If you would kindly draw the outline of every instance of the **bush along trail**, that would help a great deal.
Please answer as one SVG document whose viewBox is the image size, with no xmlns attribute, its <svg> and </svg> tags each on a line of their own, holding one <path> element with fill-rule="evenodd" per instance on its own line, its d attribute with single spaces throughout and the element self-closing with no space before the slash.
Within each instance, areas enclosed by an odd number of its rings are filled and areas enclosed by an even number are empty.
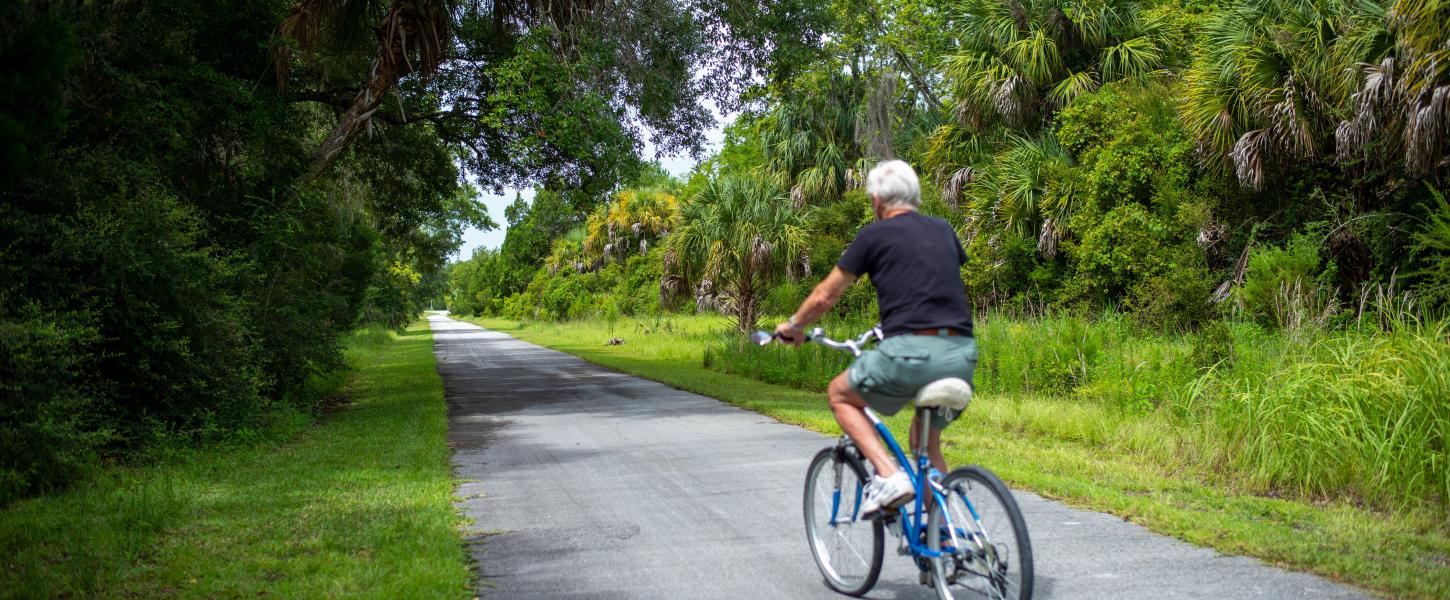
<svg viewBox="0 0 1450 600">
<path fill-rule="evenodd" d="M 1392 410 L 1404 427 L 1443 428 L 1444 377 L 1450 366 L 1443 326 L 1410 326 L 1386 336 L 1333 335 L 1310 341 L 1258 335 L 1252 327 L 1230 327 L 1236 367 L 1220 357 L 1213 368 L 1180 373 L 1176 362 L 1193 359 L 1199 341 L 1186 337 L 1140 337 L 1110 315 L 1092 322 L 1066 317 L 1025 322 L 1002 318 L 985 318 L 978 331 L 983 350 L 978 396 L 943 441 L 951 464 L 986 464 L 1017 487 L 1080 506 L 1105 511 L 1190 542 L 1351 583 L 1397 597 L 1444 598 L 1450 591 L 1450 528 L 1432 483 L 1445 454 L 1434 446 L 1372 437 L 1368 426 L 1310 435 L 1289 425 L 1310 426 L 1335 412 L 1340 423 L 1353 423 L 1358 410 L 1371 422 Z M 838 373 L 840 357 L 813 347 L 749 349 L 723 317 L 676 316 L 638 319 L 525 322 L 502 319 L 471 319 L 477 324 L 584 358 L 591 362 L 707 395 L 823 433 L 839 433 L 816 380 L 801 374 Z M 1376 484 L 1373 458 L 1358 455 L 1376 444 L 1406 456 L 1385 462 L 1410 482 Z M 1103 350 L 1092 359 L 1071 355 L 1073 367 L 1044 365 L 1058 343 Z M 1141 408 L 1123 398 L 1148 398 L 1149 392 L 1126 392 L 1135 386 L 1168 386 L 1183 384 L 1179 393 L 1160 392 L 1163 404 Z M 1078 368 L 1077 383 L 1052 384 L 1048 371 Z M 870 325 L 838 321 L 826 324 L 834 334 Z M 904 435 L 909 415 L 888 420 L 897 436 Z M 1318 448 L 1339 448 L 1338 453 L 1320 453 Z M 623 345 L 604 345 L 615 336 Z"/>
<path fill-rule="evenodd" d="M 315 426 L 298 421 L 249 442 L 222 448 L 182 449 L 148 467 L 111 467 L 72 491 L 18 502 L 0 511 L 0 598 L 85 597 L 312 597 L 433 598 L 468 597 L 470 574 L 458 535 L 460 521 L 451 503 L 453 484 L 447 461 L 445 406 L 426 324 L 419 323 L 400 333 L 368 331 L 345 340 L 351 374 L 331 382 L 335 401 Z"/>
</svg>

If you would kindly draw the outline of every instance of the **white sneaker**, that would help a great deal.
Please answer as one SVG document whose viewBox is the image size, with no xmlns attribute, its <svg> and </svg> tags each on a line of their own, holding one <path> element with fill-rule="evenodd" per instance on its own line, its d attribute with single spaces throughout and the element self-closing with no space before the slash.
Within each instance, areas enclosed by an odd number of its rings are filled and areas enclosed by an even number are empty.
<svg viewBox="0 0 1450 600">
<path fill-rule="evenodd" d="M 865 496 L 861 506 L 861 516 L 870 518 L 884 508 L 893 508 L 914 498 L 915 494 L 911 480 L 904 471 L 899 470 L 891 476 L 886 478 L 874 475 L 871 482 L 866 485 Z"/>
</svg>

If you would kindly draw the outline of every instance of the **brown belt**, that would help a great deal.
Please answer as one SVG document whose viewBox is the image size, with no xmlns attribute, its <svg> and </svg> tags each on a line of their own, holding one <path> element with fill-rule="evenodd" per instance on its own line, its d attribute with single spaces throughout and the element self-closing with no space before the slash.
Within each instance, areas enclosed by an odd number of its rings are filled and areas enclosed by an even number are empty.
<svg viewBox="0 0 1450 600">
<path fill-rule="evenodd" d="M 913 335 L 932 336 L 950 335 L 961 336 L 965 336 L 965 333 L 951 328 L 939 328 L 935 329 L 928 329 L 913 331 Z"/>
</svg>

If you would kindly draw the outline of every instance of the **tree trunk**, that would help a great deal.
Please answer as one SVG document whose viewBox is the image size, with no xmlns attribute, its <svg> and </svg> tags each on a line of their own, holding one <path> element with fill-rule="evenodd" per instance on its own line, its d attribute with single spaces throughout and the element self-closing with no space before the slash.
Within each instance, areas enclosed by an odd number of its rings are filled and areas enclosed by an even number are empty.
<svg viewBox="0 0 1450 600">
<path fill-rule="evenodd" d="M 744 333 L 749 333 L 755 330 L 757 318 L 756 312 L 758 301 L 753 295 L 748 297 L 743 297 L 739 299 L 738 312 L 738 325 L 740 330 Z"/>
<path fill-rule="evenodd" d="M 940 99 L 935 95 L 915 64 L 903 51 L 893 46 L 892 49 L 900 64 L 905 68 L 914 87 L 919 91 L 930 106 L 935 109 L 945 111 L 946 107 Z"/>
<path fill-rule="evenodd" d="M 319 178 L 367 124 L 372 116 L 381 106 L 387 94 L 402 77 L 416 72 L 431 73 L 443 59 L 443 44 L 448 26 L 447 15 L 436 2 L 409 0 L 394 0 L 376 30 L 378 47 L 369 78 L 350 106 L 343 114 L 335 127 L 311 157 L 307 170 L 297 181 L 289 193 L 294 195 L 298 188 Z M 410 59 L 410 52 L 418 55 Z"/>
<path fill-rule="evenodd" d="M 736 299 L 736 309 L 737 325 L 741 332 L 748 334 L 754 330 L 758 316 L 757 311 L 759 301 L 756 288 L 753 284 L 753 278 L 749 275 L 745 275 L 737 288 Z"/>
<path fill-rule="evenodd" d="M 347 110 L 343 113 L 334 129 L 325 139 L 309 160 L 308 170 L 299 178 L 294 189 L 317 179 L 328 169 L 338 156 L 365 126 L 373 114 L 381 105 L 387 93 L 401 76 L 395 70 L 377 61 L 370 79 Z"/>
</svg>

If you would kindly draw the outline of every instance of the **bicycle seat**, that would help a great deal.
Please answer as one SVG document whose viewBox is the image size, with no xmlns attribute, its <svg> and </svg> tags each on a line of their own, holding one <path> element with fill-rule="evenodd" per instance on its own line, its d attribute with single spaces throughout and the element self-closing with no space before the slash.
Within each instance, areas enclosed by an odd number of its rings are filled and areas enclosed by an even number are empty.
<svg viewBox="0 0 1450 600">
<path fill-rule="evenodd" d="M 922 408 L 944 408 L 954 411 L 962 411 L 969 403 L 973 394 L 972 385 L 960 378 L 951 377 L 937 380 L 922 387 L 915 396 L 915 406 Z"/>
</svg>

